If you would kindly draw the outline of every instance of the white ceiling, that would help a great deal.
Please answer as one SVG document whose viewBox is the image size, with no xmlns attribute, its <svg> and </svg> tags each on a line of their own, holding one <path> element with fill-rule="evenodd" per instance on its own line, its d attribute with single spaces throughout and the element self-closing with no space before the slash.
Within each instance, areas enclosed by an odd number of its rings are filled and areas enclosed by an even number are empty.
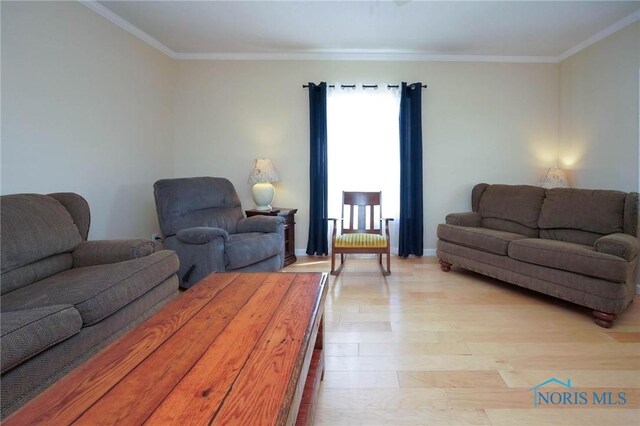
<svg viewBox="0 0 640 426">
<path fill-rule="evenodd" d="M 83 1 L 84 4 L 177 59 L 414 59 L 483 60 L 481 59 L 554 62 L 569 55 L 640 18 L 640 1 L 459 1 L 378 0 L 370 1 Z"/>
</svg>

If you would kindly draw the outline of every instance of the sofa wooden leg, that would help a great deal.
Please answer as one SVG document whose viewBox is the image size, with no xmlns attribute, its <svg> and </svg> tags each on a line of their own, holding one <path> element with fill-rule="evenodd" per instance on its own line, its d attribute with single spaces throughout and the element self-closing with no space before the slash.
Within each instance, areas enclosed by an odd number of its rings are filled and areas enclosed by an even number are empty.
<svg viewBox="0 0 640 426">
<path fill-rule="evenodd" d="M 593 313 L 595 323 L 602 327 L 606 328 L 610 328 L 617 317 L 617 315 L 594 310 Z"/>
<path fill-rule="evenodd" d="M 449 272 L 451 269 L 452 264 L 449 263 L 442 260 L 439 260 L 440 267 L 442 271 L 447 272 Z"/>
</svg>

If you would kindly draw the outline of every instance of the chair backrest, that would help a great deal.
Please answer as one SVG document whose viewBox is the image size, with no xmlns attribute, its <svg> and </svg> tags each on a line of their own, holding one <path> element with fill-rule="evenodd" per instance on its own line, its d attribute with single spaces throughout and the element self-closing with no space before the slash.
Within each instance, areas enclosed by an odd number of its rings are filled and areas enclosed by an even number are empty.
<svg viewBox="0 0 640 426">
<path fill-rule="evenodd" d="M 194 177 L 189 178 L 165 179 L 157 181 L 154 185 L 154 193 L 160 229 L 165 237 L 173 235 L 179 230 L 195 227 L 213 227 L 223 229 L 230 233 L 235 233 L 237 228 L 237 222 L 244 218 L 240 200 L 231 182 L 225 178 L 209 177 Z"/>
<path fill-rule="evenodd" d="M 347 192 L 343 191 L 342 204 L 342 233 L 368 233 L 377 234 L 381 233 L 380 227 L 381 209 L 381 192 Z"/>
</svg>

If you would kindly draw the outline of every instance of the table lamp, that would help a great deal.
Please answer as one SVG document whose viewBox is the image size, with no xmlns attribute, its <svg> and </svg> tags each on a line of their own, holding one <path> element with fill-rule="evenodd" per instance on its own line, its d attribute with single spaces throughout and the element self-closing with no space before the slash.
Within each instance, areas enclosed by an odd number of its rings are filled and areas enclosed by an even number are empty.
<svg viewBox="0 0 640 426">
<path fill-rule="evenodd" d="M 273 201 L 275 194 L 275 189 L 271 183 L 279 180 L 278 175 L 270 159 L 256 159 L 252 170 L 250 174 L 248 183 L 253 185 L 252 188 L 252 196 L 256 206 L 256 210 L 271 210 L 271 202 Z"/>
</svg>

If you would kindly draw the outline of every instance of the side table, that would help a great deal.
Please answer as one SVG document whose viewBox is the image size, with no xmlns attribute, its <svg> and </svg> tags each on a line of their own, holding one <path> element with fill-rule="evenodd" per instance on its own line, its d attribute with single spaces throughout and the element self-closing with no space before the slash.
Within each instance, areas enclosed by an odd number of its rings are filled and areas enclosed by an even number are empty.
<svg viewBox="0 0 640 426">
<path fill-rule="evenodd" d="M 285 219 L 284 228 L 284 251 L 285 253 L 284 266 L 287 266 L 297 261 L 295 254 L 295 214 L 298 209 L 273 207 L 271 211 L 250 209 L 245 211 L 246 216 L 249 217 L 258 215 L 273 216 L 280 216 Z"/>
</svg>

